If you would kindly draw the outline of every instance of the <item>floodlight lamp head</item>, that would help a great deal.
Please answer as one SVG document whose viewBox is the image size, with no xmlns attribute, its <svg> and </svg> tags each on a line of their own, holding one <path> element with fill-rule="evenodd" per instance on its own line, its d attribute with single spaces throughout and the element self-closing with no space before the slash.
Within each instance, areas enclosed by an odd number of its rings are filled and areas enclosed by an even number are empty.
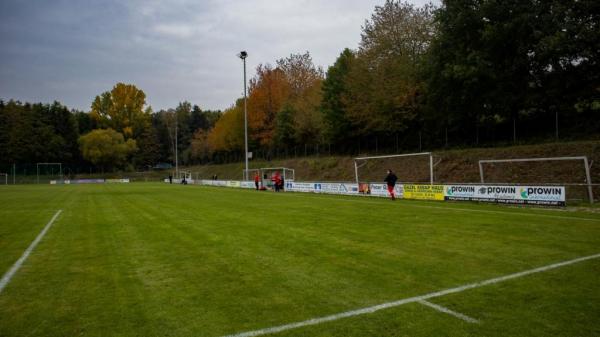
<svg viewBox="0 0 600 337">
<path fill-rule="evenodd" d="M 243 59 L 247 58 L 248 55 L 246 51 L 242 51 L 238 54 L 238 58 L 239 56 L 242 60 Z"/>
</svg>

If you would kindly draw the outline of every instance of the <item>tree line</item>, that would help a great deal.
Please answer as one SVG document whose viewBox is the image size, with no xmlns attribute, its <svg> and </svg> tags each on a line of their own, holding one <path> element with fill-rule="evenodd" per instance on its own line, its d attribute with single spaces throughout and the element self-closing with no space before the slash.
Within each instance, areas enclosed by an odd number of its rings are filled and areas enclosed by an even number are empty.
<svg viewBox="0 0 600 337">
<path fill-rule="evenodd" d="M 250 151 L 274 154 L 283 149 L 326 147 L 336 153 L 421 150 L 450 146 L 480 146 L 525 140 L 532 141 L 562 138 L 588 138 L 598 136 L 600 129 L 600 3 L 593 1 L 526 0 L 522 1 L 444 1 L 439 8 L 429 5 L 418 7 L 402 1 L 386 0 L 364 24 L 358 49 L 343 49 L 333 65 L 325 71 L 314 64 L 309 52 L 293 54 L 270 63 L 260 64 L 250 81 L 247 104 Z M 112 90 L 96 97 L 89 113 L 69 110 L 60 104 L 24 104 L 13 101 L 0 104 L 0 153 L 4 161 L 84 161 L 107 167 L 146 167 L 162 161 L 172 163 L 175 151 L 175 125 L 177 129 L 179 160 L 187 164 L 242 157 L 244 146 L 244 102 L 241 98 L 224 111 L 205 111 L 185 101 L 173 109 L 154 112 L 146 106 L 144 92 L 132 85 L 119 83 Z"/>
</svg>

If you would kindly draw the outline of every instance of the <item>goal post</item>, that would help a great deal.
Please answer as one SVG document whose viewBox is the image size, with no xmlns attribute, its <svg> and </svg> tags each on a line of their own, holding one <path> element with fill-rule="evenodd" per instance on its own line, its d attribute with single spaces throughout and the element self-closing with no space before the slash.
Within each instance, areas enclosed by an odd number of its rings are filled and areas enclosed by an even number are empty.
<svg viewBox="0 0 600 337">
<path fill-rule="evenodd" d="M 36 181 L 39 185 L 40 181 L 40 172 L 44 175 L 48 176 L 48 172 L 50 172 L 50 175 L 53 176 L 55 175 L 55 170 L 57 170 L 59 180 L 63 180 L 62 167 L 62 163 L 37 163 L 36 166 Z"/>
<path fill-rule="evenodd" d="M 260 176 L 260 169 L 244 169 L 243 172 L 243 180 L 245 181 L 249 181 L 253 179 L 256 174 L 259 174 Z"/>
<path fill-rule="evenodd" d="M 3 181 L 5 185 L 8 185 L 8 174 L 6 173 L 0 173 L 0 185 L 2 182 Z M 1 178 L 3 177 L 4 179 Z"/>
<path fill-rule="evenodd" d="M 429 183 L 432 184 L 434 183 L 434 174 L 433 167 L 434 169 L 433 156 L 433 152 L 422 152 L 420 153 L 410 153 L 406 154 L 386 155 L 378 156 L 360 157 L 354 158 L 354 164 L 355 180 L 358 185 L 360 183 L 359 178 L 359 174 L 358 169 L 363 165 L 359 165 L 359 161 L 364 161 L 366 164 L 366 161 L 376 159 L 400 158 L 401 157 L 422 157 L 420 156 L 428 157 L 429 175 Z"/>
<path fill-rule="evenodd" d="M 592 187 L 593 186 L 591 178 L 590 169 L 587 156 L 575 156 L 573 157 L 558 157 L 536 158 L 528 158 L 506 159 L 491 159 L 479 160 L 479 171 L 480 175 L 481 183 L 485 183 L 483 167 L 484 164 L 503 163 L 530 162 L 553 161 L 583 161 L 585 171 L 588 196 L 590 203 L 594 203 L 594 199 Z"/>
</svg>

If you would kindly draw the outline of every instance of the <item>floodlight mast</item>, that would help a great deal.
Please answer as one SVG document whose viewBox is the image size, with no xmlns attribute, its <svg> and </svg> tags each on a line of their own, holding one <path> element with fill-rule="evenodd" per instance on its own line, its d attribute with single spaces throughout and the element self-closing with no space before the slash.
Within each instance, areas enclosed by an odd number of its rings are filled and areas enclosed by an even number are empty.
<svg viewBox="0 0 600 337">
<path fill-rule="evenodd" d="M 246 85 L 247 87 L 246 74 L 246 59 L 248 55 L 246 51 L 241 51 L 238 56 L 243 60 L 243 69 L 244 91 L 244 129 L 245 151 L 244 155 L 245 159 L 245 168 L 243 180 L 248 180 L 247 174 L 248 170 L 248 142 L 247 119 L 247 90 Z"/>
</svg>

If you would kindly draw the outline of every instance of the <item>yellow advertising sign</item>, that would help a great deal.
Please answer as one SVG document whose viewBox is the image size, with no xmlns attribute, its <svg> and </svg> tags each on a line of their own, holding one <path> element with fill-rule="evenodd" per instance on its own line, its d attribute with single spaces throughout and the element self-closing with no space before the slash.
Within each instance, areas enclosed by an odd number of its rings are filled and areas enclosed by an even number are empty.
<svg viewBox="0 0 600 337">
<path fill-rule="evenodd" d="M 444 185 L 404 185 L 404 199 L 430 200 L 444 200 Z"/>
</svg>

